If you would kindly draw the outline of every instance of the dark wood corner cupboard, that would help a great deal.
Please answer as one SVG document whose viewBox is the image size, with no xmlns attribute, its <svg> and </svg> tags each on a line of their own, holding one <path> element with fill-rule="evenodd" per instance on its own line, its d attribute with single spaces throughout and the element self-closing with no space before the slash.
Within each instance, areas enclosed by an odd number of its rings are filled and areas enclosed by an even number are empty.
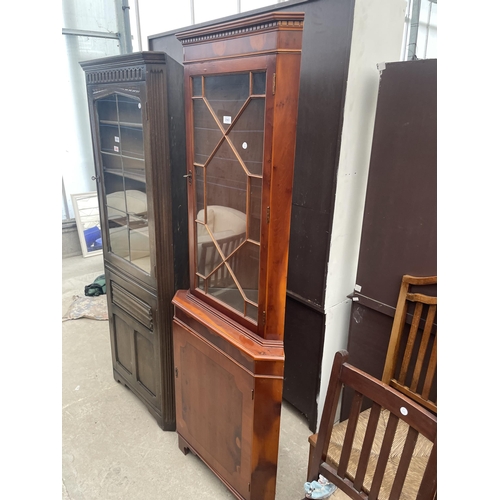
<svg viewBox="0 0 500 500">
<path fill-rule="evenodd" d="M 180 449 L 185 453 L 190 450 L 202 459 L 239 499 L 274 500 L 275 492 L 284 363 L 283 343 L 291 204 L 303 21 L 303 13 L 273 12 L 240 20 L 178 33 L 184 51 L 190 277 L 189 290 L 178 291 L 174 298 L 174 346 L 177 429 Z"/>
<path fill-rule="evenodd" d="M 171 302 L 175 290 L 187 286 L 187 202 L 185 182 L 185 126 L 183 102 L 183 67 L 162 52 L 142 52 L 87 61 L 80 63 L 85 72 L 91 124 L 103 244 L 114 378 L 128 387 L 146 406 L 163 430 L 175 430 L 175 404 L 171 325 L 173 310 Z"/>
</svg>

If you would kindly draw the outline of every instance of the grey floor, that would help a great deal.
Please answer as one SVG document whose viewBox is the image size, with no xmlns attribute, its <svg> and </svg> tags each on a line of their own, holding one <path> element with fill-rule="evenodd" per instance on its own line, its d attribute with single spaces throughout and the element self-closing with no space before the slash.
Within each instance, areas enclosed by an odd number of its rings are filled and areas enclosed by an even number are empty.
<svg viewBox="0 0 500 500">
<path fill-rule="evenodd" d="M 184 456 L 178 448 L 176 432 L 163 432 L 141 402 L 127 389 L 113 379 L 110 351 L 108 322 L 89 319 L 79 319 L 62 322 L 62 500 L 118 499 L 123 500 L 175 500 L 230 499 L 234 497 L 200 459 L 190 454 Z M 276 500 L 299 500 L 303 498 L 303 486 L 306 476 L 309 430 L 305 418 L 285 402 L 282 409 Z M 103 270 L 102 256 L 82 257 L 78 256 L 62 259 L 62 314 L 66 313 L 75 295 L 84 296 L 84 286 L 92 282 Z"/>
</svg>

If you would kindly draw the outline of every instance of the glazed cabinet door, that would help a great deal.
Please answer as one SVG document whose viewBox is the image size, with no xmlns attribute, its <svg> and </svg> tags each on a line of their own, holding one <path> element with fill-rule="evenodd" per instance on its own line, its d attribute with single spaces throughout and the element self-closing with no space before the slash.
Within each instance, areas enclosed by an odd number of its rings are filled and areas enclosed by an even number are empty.
<svg viewBox="0 0 500 500">
<path fill-rule="evenodd" d="M 263 303 L 263 297 L 259 296 L 259 282 L 261 269 L 265 267 L 265 259 L 261 259 L 262 246 L 263 188 L 265 144 L 266 90 L 268 72 L 261 68 L 250 70 L 203 76 L 194 74 L 189 80 L 191 91 L 189 102 L 192 113 L 192 152 L 190 160 L 192 179 L 189 191 L 194 222 L 192 256 L 192 288 L 196 293 L 256 332 L 259 316 L 259 303 Z M 270 147 L 266 154 L 270 157 Z"/>
<path fill-rule="evenodd" d="M 129 274 L 154 286 L 154 275 L 155 253 L 152 247 L 153 235 L 153 226 L 150 222 L 153 208 L 149 202 L 150 196 L 150 175 L 146 156 L 147 150 L 145 143 L 145 128 L 143 112 L 145 98 L 143 85 L 130 86 L 125 90 L 121 88 L 102 90 L 94 97 L 96 155 L 96 164 L 100 166 L 99 181 L 102 218 L 104 222 L 104 245 L 105 259 L 120 267 L 125 267 Z"/>
</svg>

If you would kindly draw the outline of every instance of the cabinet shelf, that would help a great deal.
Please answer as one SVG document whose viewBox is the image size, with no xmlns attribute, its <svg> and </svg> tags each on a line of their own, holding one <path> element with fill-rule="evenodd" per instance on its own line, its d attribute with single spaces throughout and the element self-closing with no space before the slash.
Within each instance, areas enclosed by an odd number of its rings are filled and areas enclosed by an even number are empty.
<svg viewBox="0 0 500 500">
<path fill-rule="evenodd" d="M 141 156 L 134 156 L 123 154 L 119 154 L 104 150 L 100 150 L 101 154 L 110 156 L 111 157 L 120 158 L 137 161 L 144 162 L 144 159 L 141 154 Z"/>
<path fill-rule="evenodd" d="M 128 127 L 132 128 L 141 129 L 143 128 L 142 123 L 126 122 L 122 121 L 108 120 L 100 120 L 99 123 L 105 125 L 112 125 L 124 127 Z"/>
<path fill-rule="evenodd" d="M 146 182 L 145 174 L 145 170 L 130 170 L 112 169 L 108 169 L 104 168 L 104 173 L 118 176 L 123 177 L 141 182 Z"/>
</svg>

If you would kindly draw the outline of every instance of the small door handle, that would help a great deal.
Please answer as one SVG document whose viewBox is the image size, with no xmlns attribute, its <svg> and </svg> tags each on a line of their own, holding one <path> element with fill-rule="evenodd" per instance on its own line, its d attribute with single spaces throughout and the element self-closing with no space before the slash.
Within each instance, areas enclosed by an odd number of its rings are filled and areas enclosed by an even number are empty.
<svg viewBox="0 0 500 500">
<path fill-rule="evenodd" d="M 189 179 L 189 184 L 193 183 L 192 182 L 192 172 L 193 171 L 189 170 L 188 174 L 187 174 L 182 177 L 187 178 Z"/>
</svg>

